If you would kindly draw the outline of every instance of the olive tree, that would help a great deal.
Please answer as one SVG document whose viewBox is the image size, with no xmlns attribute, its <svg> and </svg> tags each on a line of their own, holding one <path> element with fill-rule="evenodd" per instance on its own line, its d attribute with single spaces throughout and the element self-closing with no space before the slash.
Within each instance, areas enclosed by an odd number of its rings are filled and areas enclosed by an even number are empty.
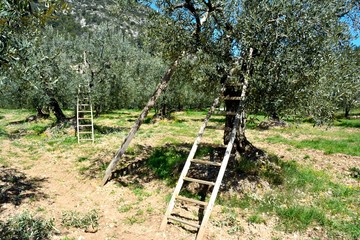
<svg viewBox="0 0 360 240">
<path fill-rule="evenodd" d="M 242 102 L 243 112 L 241 122 L 236 141 L 237 149 L 241 154 L 251 158 L 265 155 L 262 151 L 256 148 L 247 140 L 245 132 L 246 111 L 253 110 L 263 111 L 276 119 L 281 112 L 290 109 L 306 110 L 309 89 L 319 84 L 321 66 L 327 63 L 332 52 L 336 50 L 341 43 L 349 40 L 348 26 L 341 19 L 348 14 L 358 12 L 359 1 L 353 1 L 302 1 L 298 0 L 292 1 L 282 0 L 270 1 L 264 0 L 255 2 L 248 0 L 185 0 L 159 1 L 141 1 L 158 8 L 157 24 L 152 26 L 153 33 L 157 40 L 161 42 L 161 47 L 164 56 L 170 59 L 182 52 L 187 52 L 198 55 L 207 55 L 210 60 L 202 63 L 211 66 L 218 71 L 218 85 L 233 72 L 233 77 L 244 88 L 236 94 L 243 96 Z M 226 125 L 231 128 L 234 117 L 227 116 Z M 239 103 L 235 101 L 226 106 L 230 109 L 235 109 Z M 207 16 L 207 20 L 202 26 L 200 23 L 203 16 Z M 225 143 L 228 138 L 230 131 L 225 131 Z M 229 88 L 225 92 L 230 93 L 235 91 Z"/>
</svg>

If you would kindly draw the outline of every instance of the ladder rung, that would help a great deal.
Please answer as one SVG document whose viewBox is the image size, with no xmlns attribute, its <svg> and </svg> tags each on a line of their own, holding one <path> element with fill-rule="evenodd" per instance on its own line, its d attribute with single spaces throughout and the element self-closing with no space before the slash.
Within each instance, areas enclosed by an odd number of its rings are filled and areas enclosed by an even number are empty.
<svg viewBox="0 0 360 240">
<path fill-rule="evenodd" d="M 210 125 L 206 126 L 206 128 L 211 129 L 219 130 L 223 130 L 226 128 L 223 126 L 210 126 L 212 125 L 208 126 Z"/>
<path fill-rule="evenodd" d="M 93 139 L 84 139 L 80 138 L 79 141 L 93 141 Z"/>
<path fill-rule="evenodd" d="M 228 96 L 230 97 L 225 97 L 222 99 L 232 101 L 237 101 L 241 100 L 241 97 L 232 97 Z"/>
<path fill-rule="evenodd" d="M 217 162 L 207 161 L 205 160 L 195 159 L 190 160 L 195 163 L 204 164 L 215 166 L 221 166 L 221 163 Z"/>
<path fill-rule="evenodd" d="M 80 120 L 91 120 L 91 118 L 77 118 Z"/>
<path fill-rule="evenodd" d="M 79 127 L 92 127 L 92 125 L 90 124 L 88 125 L 79 125 Z"/>
<path fill-rule="evenodd" d="M 89 106 L 91 104 L 87 104 L 79 103 L 79 106 Z"/>
<path fill-rule="evenodd" d="M 86 110 L 88 111 L 82 110 L 77 111 L 80 113 L 80 112 L 84 113 L 91 112 L 93 111 Z"/>
<path fill-rule="evenodd" d="M 193 223 L 189 222 L 186 221 L 172 216 L 170 216 L 167 218 L 184 224 L 197 228 L 200 228 L 200 225 L 198 224 Z"/>
<path fill-rule="evenodd" d="M 79 134 L 92 134 L 92 132 L 79 132 Z"/>
<path fill-rule="evenodd" d="M 193 199 L 181 196 L 177 196 L 176 199 L 183 201 L 189 202 L 192 203 L 199 205 L 206 206 L 208 205 L 208 203 L 203 201 Z"/>
<path fill-rule="evenodd" d="M 230 115 L 235 116 L 236 114 L 236 112 L 224 111 L 217 111 L 219 112 L 215 112 L 215 114 L 222 115 Z"/>
<path fill-rule="evenodd" d="M 207 185 L 212 186 L 213 186 L 216 184 L 213 182 L 203 180 L 197 179 L 186 177 L 184 177 L 184 180 L 187 181 L 194 182 Z"/>
<path fill-rule="evenodd" d="M 226 83 L 226 87 L 227 86 L 239 87 L 243 85 L 243 84 L 235 82 L 230 82 Z"/>
</svg>

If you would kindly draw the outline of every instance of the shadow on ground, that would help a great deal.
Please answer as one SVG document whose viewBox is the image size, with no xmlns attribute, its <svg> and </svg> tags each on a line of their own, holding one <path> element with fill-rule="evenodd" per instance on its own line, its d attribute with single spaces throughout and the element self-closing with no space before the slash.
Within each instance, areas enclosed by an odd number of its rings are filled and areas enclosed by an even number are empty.
<svg viewBox="0 0 360 240">
<path fill-rule="evenodd" d="M 45 193 L 41 191 L 42 185 L 48 179 L 44 178 L 32 178 L 28 177 L 23 173 L 13 168 L 1 167 L 0 170 L 0 204 L 12 204 L 16 206 L 20 205 L 25 199 L 35 200 L 48 197 Z"/>
</svg>

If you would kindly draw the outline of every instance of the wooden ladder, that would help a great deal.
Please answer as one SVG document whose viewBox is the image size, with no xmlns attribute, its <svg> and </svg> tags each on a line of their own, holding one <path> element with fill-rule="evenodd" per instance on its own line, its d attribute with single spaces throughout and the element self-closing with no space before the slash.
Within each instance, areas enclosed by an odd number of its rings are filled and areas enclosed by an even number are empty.
<svg viewBox="0 0 360 240">
<path fill-rule="evenodd" d="M 90 96 L 90 88 L 83 85 L 80 85 L 78 90 L 77 105 L 77 110 L 76 108 L 77 116 L 77 132 L 78 144 L 82 141 L 90 141 L 94 144 L 94 134 L 93 115 L 93 111 Z"/>
<path fill-rule="evenodd" d="M 166 212 L 161 224 L 160 230 L 164 231 L 169 221 L 179 222 L 183 224 L 188 225 L 197 229 L 196 240 L 201 240 L 204 235 L 205 227 L 209 219 L 222 181 L 233 147 L 236 135 L 236 131 L 240 121 L 240 109 L 241 111 L 240 102 L 236 113 L 227 113 L 227 115 L 235 115 L 235 119 L 229 142 L 228 142 L 222 162 L 206 161 L 207 160 L 194 159 L 195 154 L 203 134 L 211 116 L 214 112 L 220 101 L 219 101 L 221 97 L 216 98 L 205 119 L 200 129 L 192 147 L 178 181 L 170 201 Z M 173 215 L 173 212 L 176 202 L 187 203 L 200 206 L 200 207 L 204 208 L 204 213 L 202 219 L 200 219 L 200 224 L 187 221 Z M 189 198 L 180 195 L 180 192 L 183 186 L 184 181 L 213 186 L 209 201 L 202 201 Z M 209 165 L 219 167 L 218 174 L 215 182 L 208 181 L 187 177 L 190 167 L 192 163 Z M 225 98 L 225 100 L 239 100 L 238 98 L 234 99 L 229 99 Z"/>
</svg>

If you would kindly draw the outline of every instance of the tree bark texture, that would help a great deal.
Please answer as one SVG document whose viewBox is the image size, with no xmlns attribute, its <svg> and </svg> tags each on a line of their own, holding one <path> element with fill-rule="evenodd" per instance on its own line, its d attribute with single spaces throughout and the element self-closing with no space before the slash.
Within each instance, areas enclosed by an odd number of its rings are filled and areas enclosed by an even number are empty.
<svg viewBox="0 0 360 240">
<path fill-rule="evenodd" d="M 125 152 L 130 143 L 146 117 L 151 107 L 153 107 L 162 92 L 166 89 L 171 78 L 176 69 L 181 58 L 179 57 L 171 64 L 167 71 L 164 75 L 161 82 L 158 84 L 157 88 L 152 96 L 142 111 L 140 115 L 131 129 L 127 136 L 124 140 L 121 146 L 116 153 L 115 156 L 108 166 L 106 170 L 105 175 L 102 182 L 104 186 L 110 178 L 117 164 L 121 157 Z"/>
</svg>

